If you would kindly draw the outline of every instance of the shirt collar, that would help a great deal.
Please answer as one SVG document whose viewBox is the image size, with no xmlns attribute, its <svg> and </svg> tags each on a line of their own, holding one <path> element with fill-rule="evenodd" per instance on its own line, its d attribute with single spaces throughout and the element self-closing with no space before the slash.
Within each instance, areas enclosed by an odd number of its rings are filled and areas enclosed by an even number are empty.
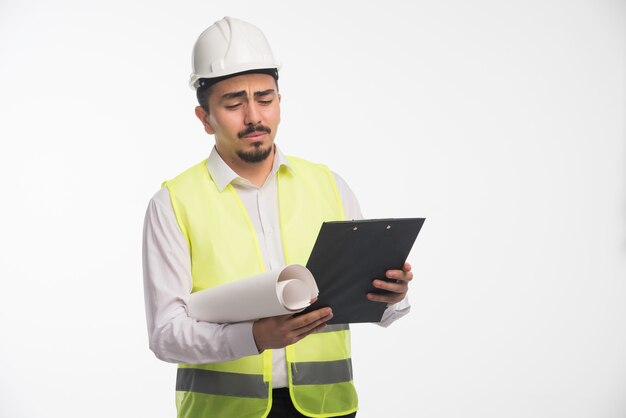
<svg viewBox="0 0 626 418">
<path fill-rule="evenodd" d="M 236 180 L 247 181 L 232 170 L 225 162 L 219 154 L 214 146 L 206 162 L 207 168 L 219 191 L 221 192 L 231 183 Z M 275 144 L 275 155 L 272 170 L 268 178 L 276 174 L 281 167 L 285 165 L 293 174 L 295 172 L 286 157 L 279 148 Z"/>
</svg>

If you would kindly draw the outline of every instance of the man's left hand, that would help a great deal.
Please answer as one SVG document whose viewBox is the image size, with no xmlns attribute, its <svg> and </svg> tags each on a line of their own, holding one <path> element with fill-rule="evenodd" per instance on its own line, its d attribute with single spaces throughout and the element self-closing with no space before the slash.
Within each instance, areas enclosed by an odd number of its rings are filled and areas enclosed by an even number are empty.
<svg viewBox="0 0 626 418">
<path fill-rule="evenodd" d="M 413 274 L 411 271 L 411 266 L 409 263 L 405 263 L 402 270 L 388 270 L 386 273 L 386 277 L 390 279 L 396 279 L 395 283 L 377 279 L 377 278 L 373 280 L 374 287 L 392 292 L 392 293 L 382 295 L 374 293 L 368 293 L 367 298 L 372 301 L 381 302 L 385 302 L 389 306 L 399 302 L 404 299 L 408 291 L 408 284 L 413 278 Z"/>
</svg>

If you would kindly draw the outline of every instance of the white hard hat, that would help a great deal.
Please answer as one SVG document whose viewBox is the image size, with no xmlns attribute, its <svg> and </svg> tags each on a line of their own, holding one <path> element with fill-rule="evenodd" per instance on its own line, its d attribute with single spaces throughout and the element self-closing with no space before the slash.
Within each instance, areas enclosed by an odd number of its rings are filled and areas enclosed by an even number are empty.
<svg viewBox="0 0 626 418">
<path fill-rule="evenodd" d="M 192 61 L 192 71 L 189 82 L 191 89 L 196 89 L 198 85 L 198 80 L 202 78 L 213 78 L 225 76 L 251 70 L 262 69 L 279 69 L 281 65 L 274 57 L 266 38 L 259 28 L 249 23 L 230 17 L 226 17 L 216 22 L 200 34 L 193 48 Z"/>
</svg>

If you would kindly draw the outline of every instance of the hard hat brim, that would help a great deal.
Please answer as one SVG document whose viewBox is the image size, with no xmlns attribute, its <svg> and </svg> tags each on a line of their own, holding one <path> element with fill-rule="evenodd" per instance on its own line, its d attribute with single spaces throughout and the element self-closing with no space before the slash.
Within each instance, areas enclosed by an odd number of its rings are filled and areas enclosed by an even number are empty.
<svg viewBox="0 0 626 418">
<path fill-rule="evenodd" d="M 224 80 L 238 76 L 248 74 L 264 74 L 272 76 L 277 81 L 279 77 L 277 68 L 260 68 L 258 69 L 253 69 L 217 77 L 205 77 L 201 78 L 196 81 L 197 88 L 202 88 L 206 89 L 215 84 Z"/>
<path fill-rule="evenodd" d="M 216 82 L 240 75 L 254 73 L 261 73 L 271 75 L 277 80 L 278 78 L 278 71 L 282 65 L 278 64 L 269 66 L 267 65 L 255 66 L 247 65 L 237 69 L 237 71 L 231 71 L 217 72 L 206 74 L 192 74 L 190 77 L 189 85 L 191 89 L 196 90 L 199 86 L 200 80 L 220 80 L 210 83 L 215 84 Z"/>
</svg>

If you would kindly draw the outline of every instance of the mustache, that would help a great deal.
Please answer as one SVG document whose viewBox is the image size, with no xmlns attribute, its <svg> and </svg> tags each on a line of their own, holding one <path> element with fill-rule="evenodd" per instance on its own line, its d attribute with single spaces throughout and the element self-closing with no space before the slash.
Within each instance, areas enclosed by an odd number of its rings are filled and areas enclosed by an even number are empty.
<svg viewBox="0 0 626 418">
<path fill-rule="evenodd" d="M 256 124 L 258 125 L 250 125 L 245 129 L 237 133 L 238 138 L 240 139 L 247 135 L 248 135 L 255 132 L 264 132 L 270 134 L 272 130 L 268 127 L 261 124 Z"/>
</svg>

